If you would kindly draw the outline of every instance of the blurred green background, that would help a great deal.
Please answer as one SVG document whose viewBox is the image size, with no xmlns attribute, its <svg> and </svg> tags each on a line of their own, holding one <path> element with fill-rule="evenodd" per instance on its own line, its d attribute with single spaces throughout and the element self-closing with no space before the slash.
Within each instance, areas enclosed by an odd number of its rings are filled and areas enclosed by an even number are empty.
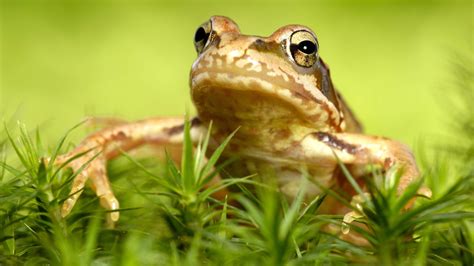
<svg viewBox="0 0 474 266">
<path fill-rule="evenodd" d="M 192 42 L 195 29 L 210 16 L 216 14 L 229 16 L 239 24 L 243 34 L 268 35 L 282 25 L 296 23 L 310 26 L 318 34 L 321 55 L 331 67 L 334 82 L 365 126 L 367 133 L 392 137 L 413 145 L 418 141 L 444 131 L 448 125 L 446 113 L 450 111 L 443 103 L 455 78 L 451 70 L 451 64 L 456 61 L 456 54 L 472 53 L 472 1 L 396 1 L 264 1 L 104 1 L 8 1 L 2 0 L 0 9 L 1 35 L 1 56 L 0 111 L 6 119 L 18 110 L 18 117 L 31 128 L 41 124 L 50 136 L 56 136 L 78 122 L 86 115 L 113 116 L 134 119 L 164 115 L 179 115 L 191 108 L 188 84 L 189 68 L 196 56 Z"/>
</svg>

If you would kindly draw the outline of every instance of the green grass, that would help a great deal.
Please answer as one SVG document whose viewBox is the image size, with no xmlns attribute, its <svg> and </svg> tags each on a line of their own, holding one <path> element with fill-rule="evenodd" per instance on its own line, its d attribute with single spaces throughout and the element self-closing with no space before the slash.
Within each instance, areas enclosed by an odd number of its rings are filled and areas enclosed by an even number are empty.
<svg viewBox="0 0 474 266">
<path fill-rule="evenodd" d="M 43 144 L 39 131 L 29 132 L 23 126 L 15 127 L 7 122 L 0 136 L 0 265 L 28 264 L 77 265 L 103 264 L 122 265 L 336 265 L 344 264 L 419 265 L 470 265 L 474 264 L 473 223 L 474 155 L 473 128 L 474 116 L 470 109 L 473 98 L 473 73 L 464 67 L 459 67 L 458 90 L 461 97 L 453 102 L 463 116 L 457 116 L 454 129 L 456 142 L 437 151 L 440 159 L 425 163 L 424 178 L 433 191 L 432 199 L 420 198 L 410 210 L 404 212 L 403 207 L 415 195 L 422 182 L 412 184 L 402 195 L 396 196 L 396 186 L 400 173 L 394 172 L 384 174 L 376 173 L 369 180 L 367 199 L 359 208 L 351 207 L 360 214 L 354 222 L 343 224 L 341 216 L 319 214 L 317 210 L 325 195 L 303 205 L 303 188 L 294 201 L 289 202 L 279 194 L 275 186 L 263 183 L 251 177 L 238 177 L 224 180 L 223 184 L 205 186 L 223 165 L 215 164 L 232 135 L 225 141 L 208 160 L 204 159 L 208 138 L 204 139 L 195 151 L 191 146 L 188 124 L 186 125 L 182 163 L 179 167 L 167 157 L 164 162 L 146 156 L 137 158 L 126 154 L 110 163 L 108 170 L 117 196 L 121 203 L 121 218 L 114 229 L 107 225 L 105 213 L 94 194 L 87 188 L 70 215 L 62 219 L 59 207 L 67 197 L 74 174 L 69 170 L 56 168 L 43 162 L 42 158 L 59 154 L 71 148 L 67 143 L 68 132 L 53 146 Z M 362 235 L 370 245 L 355 245 L 338 237 L 342 229 L 349 229 Z M 237 191 L 223 202 L 209 197 L 213 192 L 227 186 L 234 186 Z M 327 227 L 335 228 L 336 233 L 328 233 Z M 302 173 L 303 182 L 310 182 L 306 175 Z"/>
</svg>

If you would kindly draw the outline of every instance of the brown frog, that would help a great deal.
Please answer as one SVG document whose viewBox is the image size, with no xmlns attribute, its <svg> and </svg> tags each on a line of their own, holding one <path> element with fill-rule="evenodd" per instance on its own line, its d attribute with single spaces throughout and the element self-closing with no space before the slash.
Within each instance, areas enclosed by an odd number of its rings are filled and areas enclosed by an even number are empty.
<svg viewBox="0 0 474 266">
<path fill-rule="evenodd" d="M 413 156 L 407 146 L 390 139 L 362 134 L 361 126 L 341 96 L 334 88 L 328 67 L 319 56 L 319 44 L 314 32 L 302 25 L 290 25 L 282 27 L 268 37 L 261 37 L 241 34 L 237 24 L 227 17 L 215 16 L 198 28 L 194 37 L 194 43 L 198 56 L 191 68 L 190 79 L 191 96 L 197 110 L 197 116 L 191 121 L 191 133 L 194 143 L 207 132 L 209 123 L 213 122 L 211 136 L 213 143 L 218 143 L 235 130 L 239 128 L 223 156 L 239 155 L 239 167 L 230 168 L 258 169 L 270 167 L 274 172 L 281 192 L 293 198 L 299 190 L 301 179 L 301 170 L 304 166 L 312 178 L 323 186 L 350 190 L 350 186 L 339 170 L 338 160 L 347 165 L 356 178 L 362 175 L 367 165 L 376 165 L 386 170 L 398 165 L 404 168 L 398 190 L 402 191 L 420 175 Z M 68 215 L 79 197 L 88 178 L 104 208 L 116 211 L 120 206 L 110 186 L 106 171 L 106 162 L 118 155 L 120 150 L 129 150 L 148 143 L 165 146 L 180 145 L 183 140 L 184 118 L 166 118 L 162 117 L 127 123 L 120 123 L 97 132 L 89 136 L 71 152 L 57 158 L 55 164 L 64 163 L 73 156 L 89 150 L 85 155 L 67 164 L 76 171 L 92 158 L 91 163 L 77 175 L 73 182 L 71 195 L 63 205 L 62 216 Z M 325 209 L 334 213 L 347 212 L 342 206 L 327 203 Z M 321 193 L 319 186 L 311 185 L 306 190 L 307 197 L 313 197 Z M 118 221 L 119 211 L 109 213 L 111 221 Z M 431 191 L 424 189 L 422 193 L 429 195 Z"/>
</svg>

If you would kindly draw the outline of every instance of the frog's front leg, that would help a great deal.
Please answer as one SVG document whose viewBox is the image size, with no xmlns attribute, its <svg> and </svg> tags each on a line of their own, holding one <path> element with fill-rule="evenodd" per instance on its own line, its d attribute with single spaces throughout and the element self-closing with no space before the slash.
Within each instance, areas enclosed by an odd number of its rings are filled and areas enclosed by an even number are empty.
<svg viewBox="0 0 474 266">
<path fill-rule="evenodd" d="M 119 207 L 119 203 L 112 190 L 107 176 L 106 167 L 106 162 L 120 154 L 120 152 L 130 150 L 147 143 L 161 145 L 178 145 L 182 143 L 184 127 L 184 118 L 154 118 L 128 123 L 122 123 L 118 125 L 103 129 L 90 135 L 85 139 L 72 151 L 57 158 L 54 163 L 59 166 L 70 160 L 73 160 L 65 165 L 72 168 L 74 172 L 79 171 L 79 172 L 73 181 L 70 195 L 63 205 L 61 211 L 63 217 L 70 213 L 81 193 L 88 179 L 92 180 L 92 187 L 99 198 L 102 206 L 108 210 L 117 210 Z M 197 140 L 205 128 L 201 126 L 199 120 L 196 118 L 191 121 L 191 134 L 193 141 Z M 119 219 L 119 212 L 109 212 L 109 218 L 113 223 Z M 71 158 L 83 154 L 77 158 L 73 159 Z"/>
<path fill-rule="evenodd" d="M 409 184 L 416 180 L 420 175 L 414 158 L 411 152 L 407 146 L 398 142 L 385 138 L 352 133 L 336 133 L 316 132 L 305 137 L 301 143 L 301 148 L 306 161 L 323 162 L 328 162 L 336 160 L 336 156 L 343 164 L 363 165 L 372 164 L 381 166 L 384 170 L 388 170 L 392 167 L 396 165 L 403 168 L 403 172 L 397 189 L 399 193 L 403 192 Z M 431 197 L 431 191 L 426 188 L 422 188 L 418 192 L 428 197 Z"/>
</svg>

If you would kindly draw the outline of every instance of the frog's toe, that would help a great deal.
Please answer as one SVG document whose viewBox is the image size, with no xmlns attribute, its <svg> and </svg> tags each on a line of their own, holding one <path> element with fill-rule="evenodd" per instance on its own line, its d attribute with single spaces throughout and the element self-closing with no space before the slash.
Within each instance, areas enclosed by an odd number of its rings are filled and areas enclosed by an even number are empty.
<svg viewBox="0 0 474 266">
<path fill-rule="evenodd" d="M 78 173 L 76 177 L 74 178 L 72 188 L 68 198 L 65 199 L 61 207 L 60 212 L 62 217 L 66 217 L 71 211 L 77 200 L 82 192 L 85 182 L 87 178 L 83 173 Z M 49 157 L 42 158 L 42 162 L 46 165 L 50 165 L 52 162 L 52 165 L 61 169 L 64 168 L 72 168 L 75 173 L 76 169 L 74 167 L 71 162 L 68 162 L 71 158 L 70 154 L 64 154 L 53 158 Z"/>
<path fill-rule="evenodd" d="M 116 198 L 113 193 L 109 193 L 104 195 L 100 196 L 100 202 L 102 206 L 106 209 L 110 211 L 108 214 L 108 221 L 113 223 L 118 221 L 119 219 L 119 210 L 118 212 L 119 206 L 119 202 Z"/>
<path fill-rule="evenodd" d="M 87 169 L 83 169 L 82 171 L 78 173 L 76 177 L 74 178 L 72 186 L 71 191 L 68 198 L 65 200 L 61 209 L 61 213 L 62 217 L 64 217 L 68 215 L 71 211 L 80 196 L 81 195 L 87 180 Z M 79 169 L 75 169 L 75 168 L 76 167 L 72 166 L 74 172 L 79 171 L 81 171 Z"/>
<path fill-rule="evenodd" d="M 429 188 L 425 187 L 423 187 L 418 190 L 418 194 L 427 198 L 431 198 L 432 196 L 432 192 Z"/>
<path fill-rule="evenodd" d="M 89 167 L 88 171 L 90 174 L 90 179 L 92 182 L 92 188 L 96 193 L 100 200 L 101 206 L 110 211 L 108 215 L 111 222 L 116 222 L 119 218 L 119 213 L 118 211 L 119 207 L 119 203 L 114 194 L 110 185 L 107 174 L 106 169 L 106 160 L 103 156 L 95 159 Z"/>
<path fill-rule="evenodd" d="M 61 215 L 62 217 L 66 217 L 70 213 L 76 202 L 81 192 L 77 192 L 76 194 L 72 195 L 69 196 L 64 202 L 61 209 Z"/>
<path fill-rule="evenodd" d="M 350 211 L 343 216 L 343 220 L 341 228 L 341 232 L 344 234 L 348 234 L 350 231 L 350 224 L 356 220 L 364 217 L 364 216 L 361 212 L 357 211 Z"/>
</svg>

